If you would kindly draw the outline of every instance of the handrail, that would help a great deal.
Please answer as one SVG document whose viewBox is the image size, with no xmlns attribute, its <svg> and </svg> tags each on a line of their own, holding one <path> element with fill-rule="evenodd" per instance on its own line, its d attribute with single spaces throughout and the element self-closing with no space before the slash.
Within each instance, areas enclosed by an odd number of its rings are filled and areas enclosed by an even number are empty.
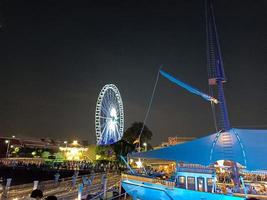
<svg viewBox="0 0 267 200">
<path fill-rule="evenodd" d="M 130 179 L 139 181 L 141 180 L 134 179 L 134 177 L 139 177 L 137 176 L 125 174 L 122 174 L 122 178 L 125 177 L 126 179 L 130 178 Z M 161 188 L 156 188 L 156 189 L 161 191 L 165 193 L 167 197 L 169 197 L 170 200 L 174 200 L 168 193 L 165 189 Z M 159 181 L 164 181 L 160 183 L 164 183 L 165 181 L 165 183 L 170 182 L 168 183 L 173 183 L 173 185 L 174 187 L 174 182 L 162 180 Z M 143 178 L 145 178 L 143 179 L 147 181 L 143 181 L 146 182 L 151 182 L 147 180 L 152 179 L 153 178 L 150 178 L 140 177 Z M 155 188 L 155 187 L 147 185 L 145 187 L 151 188 Z M 171 185 L 169 185 L 163 184 L 161 185 L 168 186 L 173 186 Z M 151 183 L 153 183 L 152 181 Z M 140 184 L 139 186 L 141 186 Z"/>
<path fill-rule="evenodd" d="M 147 182 L 155 184 L 159 184 L 169 187 L 173 187 L 175 186 L 175 182 L 173 181 L 164 180 L 158 179 L 147 177 L 140 176 L 136 175 L 122 174 L 122 179 L 129 179 L 138 181 L 143 182 Z"/>
</svg>

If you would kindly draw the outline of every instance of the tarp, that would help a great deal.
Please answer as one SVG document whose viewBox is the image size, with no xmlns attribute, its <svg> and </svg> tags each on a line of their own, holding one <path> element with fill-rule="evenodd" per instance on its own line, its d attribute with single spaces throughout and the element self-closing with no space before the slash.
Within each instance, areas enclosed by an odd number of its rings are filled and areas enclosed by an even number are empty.
<svg viewBox="0 0 267 200">
<path fill-rule="evenodd" d="M 208 101 L 211 101 L 217 104 L 218 102 L 218 100 L 213 97 L 210 96 L 202 92 L 196 88 L 195 88 L 172 76 L 166 72 L 162 70 L 160 70 L 160 74 L 172 82 L 188 91 L 192 93 L 202 97 L 203 98 Z"/>
<path fill-rule="evenodd" d="M 260 130 L 238 129 L 233 128 L 227 132 L 221 133 L 217 133 L 188 142 L 155 150 L 148 151 L 146 152 L 134 153 L 128 156 L 139 158 L 158 159 L 176 161 L 183 161 L 188 163 L 192 163 L 199 164 L 207 166 L 219 160 L 230 160 L 235 161 L 246 167 L 249 170 L 260 170 L 267 169 L 267 130 Z"/>
</svg>

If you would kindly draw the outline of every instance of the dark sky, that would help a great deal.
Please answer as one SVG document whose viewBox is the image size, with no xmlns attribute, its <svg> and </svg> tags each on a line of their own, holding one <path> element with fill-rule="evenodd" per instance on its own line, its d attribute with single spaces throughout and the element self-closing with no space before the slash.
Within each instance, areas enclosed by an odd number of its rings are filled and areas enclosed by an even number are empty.
<svg viewBox="0 0 267 200">
<path fill-rule="evenodd" d="M 207 83 L 204 10 L 204 2 L 193 0 L 138 1 L 134 0 L 115 1 L 111 0 L 77 0 L 73 1 L 53 0 L 1 0 L 0 56 L 0 92 L 0 135 L 13 134 L 38 137 L 51 137 L 61 139 L 83 138 L 95 143 L 94 118 L 96 100 L 102 86 L 108 83 L 116 84 L 121 93 L 124 104 L 126 128 L 135 121 L 143 121 L 159 66 L 163 63 L 165 70 L 204 91 L 208 91 Z M 216 0 L 215 8 L 217 24 L 219 32 L 228 83 L 224 86 L 230 115 L 231 125 L 236 127 L 267 128 L 267 0 Z M 148 124 L 154 135 L 153 141 L 155 145 L 169 136 L 202 136 L 214 131 L 211 111 L 209 103 L 179 88 L 161 77 L 159 81 Z"/>
</svg>

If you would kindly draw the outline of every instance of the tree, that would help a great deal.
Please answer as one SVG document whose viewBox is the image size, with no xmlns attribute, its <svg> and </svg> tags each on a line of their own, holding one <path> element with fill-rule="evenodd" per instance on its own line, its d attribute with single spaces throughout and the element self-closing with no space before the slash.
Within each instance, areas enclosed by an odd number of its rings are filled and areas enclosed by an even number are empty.
<svg viewBox="0 0 267 200">
<path fill-rule="evenodd" d="M 41 158 L 48 159 L 49 156 L 51 156 L 51 153 L 48 151 L 43 151 L 41 155 Z"/>
<path fill-rule="evenodd" d="M 104 146 L 97 146 L 95 150 L 96 154 L 96 155 L 101 156 L 97 159 L 102 160 L 110 160 L 114 159 L 114 152 L 111 145 L 108 145 Z"/>
<path fill-rule="evenodd" d="M 152 138 L 152 133 L 146 125 L 143 127 L 143 123 L 141 122 L 134 122 L 125 132 L 122 139 L 126 141 L 130 144 L 134 144 L 136 140 L 137 142 L 141 133 L 141 137 L 140 140 L 141 148 L 143 145 L 141 144 L 146 143 L 149 150 L 149 148 L 151 148 L 150 141 Z M 141 132 L 142 128 L 143 128 L 142 134 Z"/>
<path fill-rule="evenodd" d="M 54 156 L 57 161 L 62 161 L 66 158 L 65 157 L 62 152 L 56 152 L 58 153 L 54 153 Z"/>
<path fill-rule="evenodd" d="M 84 159 L 92 161 L 92 162 L 96 160 L 96 150 L 97 146 L 94 144 L 92 144 L 88 146 L 87 151 L 83 152 L 83 155 Z"/>
<path fill-rule="evenodd" d="M 128 143 L 126 140 L 122 139 L 121 140 L 113 144 L 112 147 L 115 153 L 118 160 L 120 160 L 119 156 L 121 155 L 125 157 L 129 153 L 133 152 L 135 149 L 135 145 L 133 144 Z"/>
</svg>

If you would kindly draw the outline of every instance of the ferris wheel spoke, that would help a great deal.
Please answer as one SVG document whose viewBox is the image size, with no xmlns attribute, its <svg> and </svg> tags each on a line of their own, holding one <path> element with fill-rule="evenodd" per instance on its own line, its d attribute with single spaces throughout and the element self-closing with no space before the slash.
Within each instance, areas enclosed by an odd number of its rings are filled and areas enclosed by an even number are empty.
<svg viewBox="0 0 267 200">
<path fill-rule="evenodd" d="M 105 95 L 107 97 L 105 99 L 108 101 L 110 101 L 110 92 L 109 91 L 111 90 L 108 89 Z"/>
<path fill-rule="evenodd" d="M 119 133 L 118 130 L 118 125 L 116 123 L 115 130 L 115 135 L 114 133 L 115 140 L 118 140 L 119 139 L 118 134 Z"/>
<path fill-rule="evenodd" d="M 104 134 L 107 128 L 107 124 L 106 123 L 102 131 L 101 130 L 101 134 L 100 141 L 104 140 L 103 139 Z"/>
<path fill-rule="evenodd" d="M 109 114 L 110 110 L 109 111 L 110 105 L 110 104 L 106 99 L 104 102 L 104 107 L 107 113 Z"/>
<path fill-rule="evenodd" d="M 111 119 L 113 118 L 109 117 L 100 116 L 101 119 L 108 119 L 113 120 Z"/>
<path fill-rule="evenodd" d="M 106 101 L 103 101 L 102 106 L 102 108 L 105 113 L 105 115 L 108 115 L 109 113 L 109 107 Z"/>
<path fill-rule="evenodd" d="M 107 127 L 106 133 L 104 138 L 106 145 L 108 142 L 108 141 L 110 133 L 109 129 Z"/>
<path fill-rule="evenodd" d="M 102 102 L 103 106 L 102 107 L 104 112 L 105 112 L 106 115 L 110 114 L 109 113 L 108 107 L 106 102 L 104 101 Z"/>
<path fill-rule="evenodd" d="M 107 109 L 104 104 L 105 104 L 104 101 L 102 101 L 101 106 L 101 112 L 106 114 L 107 113 L 108 113 Z"/>
</svg>

